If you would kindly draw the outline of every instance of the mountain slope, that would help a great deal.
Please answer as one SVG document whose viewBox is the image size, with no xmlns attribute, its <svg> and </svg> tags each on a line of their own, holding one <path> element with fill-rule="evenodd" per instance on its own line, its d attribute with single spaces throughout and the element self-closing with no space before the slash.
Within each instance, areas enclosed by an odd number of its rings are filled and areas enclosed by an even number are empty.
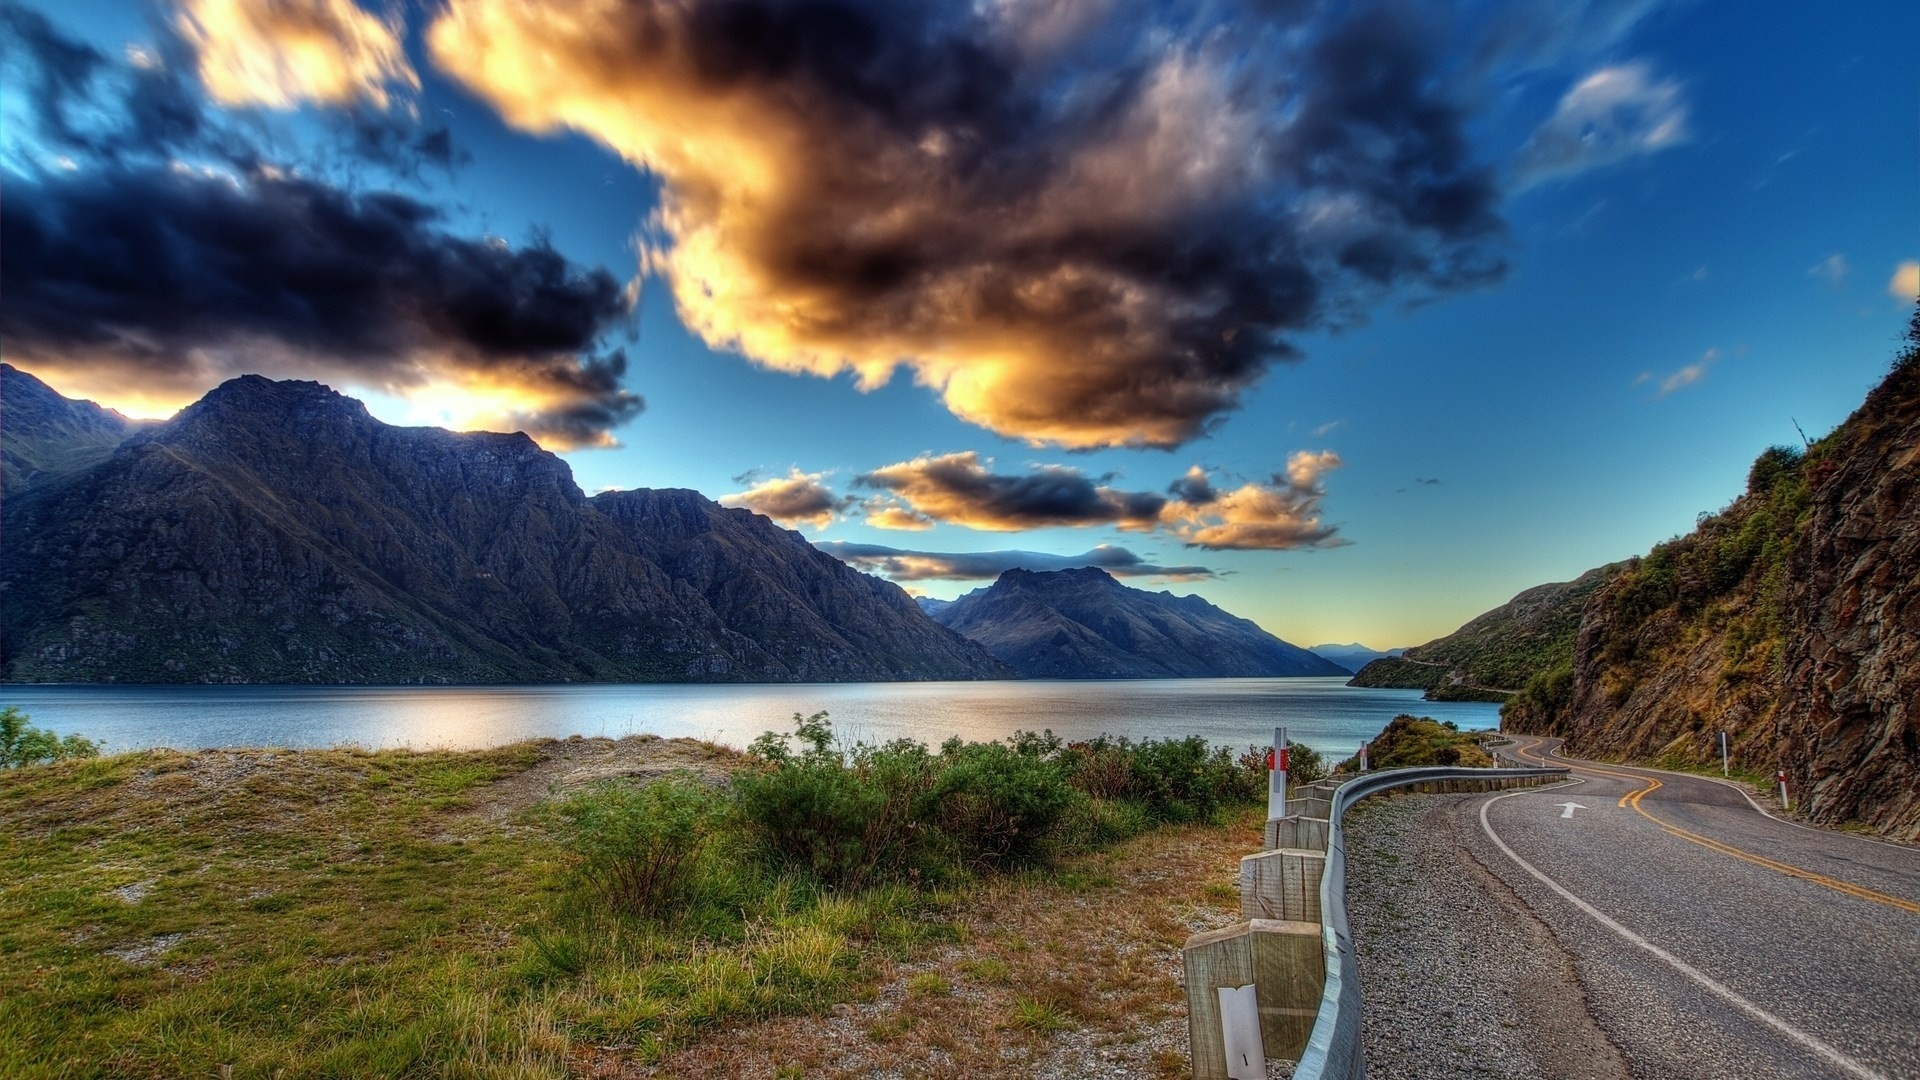
<svg viewBox="0 0 1920 1080">
<path fill-rule="evenodd" d="M 1269 634 L 1250 621 L 1230 615 L 1197 596 L 1180 597 L 1128 588 L 1097 567 L 1051 572 L 1008 570 L 991 586 L 963 596 L 934 615 L 944 625 L 984 645 L 997 658 L 1028 678 L 1135 678 L 1345 675 L 1337 665 Z"/>
<path fill-rule="evenodd" d="M 763 519 L 685 491 L 625 492 L 585 499 L 564 463 L 523 436 L 391 427 L 322 385 L 247 377 L 228 382 L 169 421 L 129 437 L 98 465 L 24 488 L 5 503 L 0 638 L 6 679 L 20 681 L 262 682 L 745 681 L 991 677 L 1005 672 L 982 650 L 927 620 L 900 589 L 852 570 Z"/>
<path fill-rule="evenodd" d="M 122 415 L 87 401 L 74 401 L 61 396 L 36 377 L 0 363 L 0 495 L 98 464 L 139 425 Z"/>
<path fill-rule="evenodd" d="M 1569 662 L 1586 599 L 1619 572 L 1619 563 L 1590 570 L 1573 581 L 1538 586 L 1519 593 L 1508 602 L 1473 619 L 1452 634 L 1404 651 L 1400 657 L 1375 660 L 1362 668 L 1351 682 L 1355 686 L 1426 689 L 1430 700 L 1502 700 L 1538 675 Z"/>
<path fill-rule="evenodd" d="M 1564 735 L 1574 752 L 1717 767 L 1717 732 L 1730 732 L 1735 767 L 1763 777 L 1784 768 L 1791 790 L 1816 821 L 1865 823 L 1893 835 L 1920 840 L 1920 316 L 1917 312 L 1902 359 L 1845 424 L 1806 450 L 1777 446 L 1756 459 L 1745 494 L 1687 536 L 1655 547 L 1594 596 L 1586 611 L 1568 668 L 1531 686 L 1508 707 L 1505 721 L 1511 730 Z"/>
</svg>

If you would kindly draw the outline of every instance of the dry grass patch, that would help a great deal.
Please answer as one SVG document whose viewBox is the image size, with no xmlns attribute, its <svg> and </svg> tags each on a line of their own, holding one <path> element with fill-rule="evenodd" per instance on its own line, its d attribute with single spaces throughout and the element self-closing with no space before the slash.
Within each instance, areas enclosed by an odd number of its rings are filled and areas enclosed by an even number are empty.
<svg viewBox="0 0 1920 1080">
<path fill-rule="evenodd" d="M 983 882 L 946 910 L 962 941 L 914 949 L 871 965 L 866 1002 L 838 1005 L 825 1015 L 789 1017 L 731 1027 L 647 1064 L 608 1056 L 591 1063 L 595 1077 L 727 1076 L 736 1078 L 825 1077 L 1079 1077 L 1096 1067 L 1102 1075 L 1153 1077 L 1186 1075 L 1188 1064 L 1180 948 L 1190 934 L 1237 921 L 1238 893 L 1217 887 L 1233 880 L 1239 858 L 1260 845 L 1258 814 L 1251 810 L 1236 814 L 1229 825 L 1164 827 L 1100 853 L 1071 859 L 1053 873 L 1034 873 Z"/>
</svg>

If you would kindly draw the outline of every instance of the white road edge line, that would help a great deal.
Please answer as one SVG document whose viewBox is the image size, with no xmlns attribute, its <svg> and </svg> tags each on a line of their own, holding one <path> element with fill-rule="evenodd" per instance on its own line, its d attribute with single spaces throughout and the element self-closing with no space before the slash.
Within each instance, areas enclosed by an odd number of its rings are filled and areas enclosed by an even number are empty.
<svg viewBox="0 0 1920 1080">
<path fill-rule="evenodd" d="M 1495 833 L 1488 818 L 1488 810 L 1495 801 L 1535 792 L 1517 791 L 1486 800 L 1480 805 L 1479 818 L 1484 832 L 1501 851 L 1518 866 L 1560 896 L 1619 936 L 1643 949 L 1701 986 L 1850 1074 L 1865 1080 L 1887 1080 L 1884 1076 L 1853 1060 L 1823 1041 L 1792 1026 L 1614 920 L 1524 860 Z"/>
</svg>

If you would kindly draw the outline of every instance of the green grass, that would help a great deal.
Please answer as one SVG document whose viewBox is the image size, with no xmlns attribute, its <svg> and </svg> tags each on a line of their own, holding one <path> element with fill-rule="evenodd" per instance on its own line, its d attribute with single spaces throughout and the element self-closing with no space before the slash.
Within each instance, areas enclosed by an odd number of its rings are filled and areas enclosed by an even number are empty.
<svg viewBox="0 0 1920 1080">
<path fill-rule="evenodd" d="M 979 880 L 970 870 L 836 890 L 745 842 L 728 797 L 679 780 L 687 799 L 626 800 L 604 786 L 543 803 L 526 774 L 562 744 L 542 743 L 471 752 L 320 750 L 152 751 L 0 771 L 0 1077 L 347 1076 L 560 1077 L 602 1058 L 645 1065 L 725 1024 L 825 1010 L 872 994 L 878 966 L 962 941 L 954 915 Z M 686 811 L 715 830 L 684 875 L 652 878 L 673 904 L 609 904 L 606 861 L 654 857 Z M 1062 844 L 1087 851 L 1133 829 L 1123 803 L 1075 793 Z M 1117 887 L 1109 867 L 1083 861 L 1068 867 L 1021 859 L 1018 873 L 1057 881 L 1063 897 Z M 1164 758 L 1149 779 L 1194 769 L 1196 786 L 1238 776 L 1225 764 L 1171 743 L 1139 747 Z M 1071 1022 L 1065 996 L 1024 999 L 1008 1022 L 1043 1035 Z M 1007 985 L 1007 964 L 992 959 L 956 965 L 959 979 Z M 945 996 L 953 986 L 933 973 L 909 988 L 915 996 Z M 970 806 L 990 809 L 996 774 L 976 778 Z M 594 806 L 626 817 L 631 832 L 611 831 Z M 987 752 L 967 750 L 963 760 L 998 764 Z"/>
</svg>

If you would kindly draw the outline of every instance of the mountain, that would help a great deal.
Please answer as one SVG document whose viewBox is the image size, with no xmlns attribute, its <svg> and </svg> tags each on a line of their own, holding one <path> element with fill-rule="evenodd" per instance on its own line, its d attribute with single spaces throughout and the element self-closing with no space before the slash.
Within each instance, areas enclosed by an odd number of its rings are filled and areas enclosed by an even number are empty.
<svg viewBox="0 0 1920 1080">
<path fill-rule="evenodd" d="M 1356 642 L 1344 644 L 1322 644 L 1309 647 L 1310 651 L 1344 668 L 1350 673 L 1355 673 L 1373 660 L 1398 656 L 1405 652 L 1404 648 L 1377 650 Z"/>
<path fill-rule="evenodd" d="M 1003 677 L 1009 673 L 979 647 L 927 619 L 899 587 L 859 573 L 765 519 L 682 490 L 612 492 L 586 499 L 565 464 L 524 436 L 392 427 L 322 385 L 245 377 L 224 384 L 166 422 L 135 432 L 100 456 L 101 422 L 84 408 L 66 409 L 72 445 L 30 442 L 36 460 L 95 461 L 46 478 L 34 473 L 1 507 L 0 668 L 9 681 L 384 683 L 444 682 L 889 680 Z M 23 397 L 51 414 L 32 389 Z"/>
<path fill-rule="evenodd" d="M 1562 735 L 1573 752 L 1718 768 L 1718 731 L 1729 731 L 1734 768 L 1764 778 L 1784 768 L 1791 791 L 1815 821 L 1857 822 L 1906 839 L 1920 839 L 1920 312 L 1916 312 L 1904 351 L 1890 374 L 1837 430 L 1808 447 L 1775 447 L 1761 454 L 1749 472 L 1747 490 L 1722 512 L 1703 517 L 1695 531 L 1636 558 L 1590 599 L 1566 665 L 1534 681 L 1505 711 L 1509 730 Z"/>
<path fill-rule="evenodd" d="M 1428 700 L 1504 700 L 1536 676 L 1568 661 L 1586 600 L 1621 571 L 1618 563 L 1587 571 L 1574 581 L 1537 586 L 1519 593 L 1507 603 L 1478 616 L 1449 635 L 1365 665 L 1350 682 L 1353 686 L 1426 689 Z"/>
<path fill-rule="evenodd" d="M 940 613 L 952 605 L 953 601 L 927 597 L 916 597 L 915 601 L 918 607 L 926 614 L 937 619 Z"/>
<path fill-rule="evenodd" d="M 1134 678 L 1340 675 L 1346 672 L 1335 664 L 1267 633 L 1253 622 L 1228 614 L 1200 597 L 1147 592 L 1122 585 L 1102 569 L 1088 568 L 1045 572 L 1009 569 L 992 586 L 968 593 L 933 615 L 940 623 L 984 645 L 991 654 L 1024 676 L 1039 678 Z"/>
<path fill-rule="evenodd" d="M 60 395 L 36 377 L 0 363 L 0 496 L 92 466 L 104 460 L 139 424 L 118 413 L 86 401 L 72 401 Z"/>
</svg>

